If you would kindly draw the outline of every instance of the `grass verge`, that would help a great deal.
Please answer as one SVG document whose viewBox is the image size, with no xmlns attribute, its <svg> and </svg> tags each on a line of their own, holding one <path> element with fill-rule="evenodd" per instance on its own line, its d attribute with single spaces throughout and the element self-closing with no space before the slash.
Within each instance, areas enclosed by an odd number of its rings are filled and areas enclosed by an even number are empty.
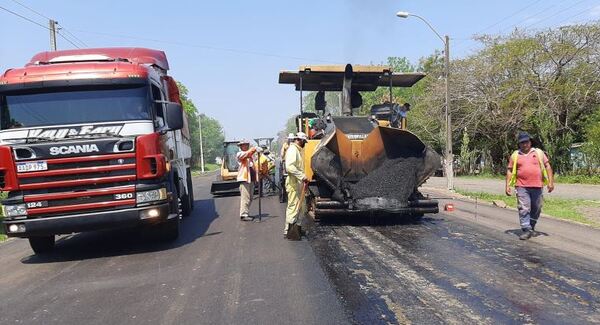
<svg viewBox="0 0 600 325">
<path fill-rule="evenodd" d="M 208 163 L 209 164 L 205 164 L 205 172 L 209 172 L 214 171 L 220 169 L 220 165 L 216 164 Z M 202 175 L 201 169 L 199 168 L 193 168 L 192 171 L 192 175 L 194 176 L 198 176 Z"/>
<path fill-rule="evenodd" d="M 600 223 L 585 216 L 581 209 L 583 207 L 600 208 L 600 201 L 576 199 L 544 198 L 542 213 L 560 219 L 573 221 L 593 226 L 600 227 Z M 484 201 L 491 202 L 495 200 L 500 200 L 507 204 L 508 207 L 516 208 L 517 206 L 516 198 L 513 196 L 509 197 L 505 195 L 466 191 L 460 190 L 456 190 L 457 193 Z"/>
</svg>

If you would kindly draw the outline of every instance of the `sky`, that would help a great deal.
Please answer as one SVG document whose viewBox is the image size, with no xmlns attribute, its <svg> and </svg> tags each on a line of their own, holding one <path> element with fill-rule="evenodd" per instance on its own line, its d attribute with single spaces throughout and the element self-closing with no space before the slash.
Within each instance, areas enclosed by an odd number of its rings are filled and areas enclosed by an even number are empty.
<svg viewBox="0 0 600 325">
<path fill-rule="evenodd" d="M 0 71 L 24 65 L 36 53 L 49 50 L 49 31 L 43 27 L 1 9 L 7 9 L 47 27 L 47 17 L 58 21 L 63 35 L 73 43 L 59 36 L 58 49 L 73 49 L 74 45 L 92 47 L 132 46 L 160 49 L 166 52 L 171 66 L 170 75 L 186 85 L 199 112 L 217 119 L 223 126 L 227 139 L 253 138 L 275 136 L 289 117 L 299 112 L 299 96 L 292 86 L 278 84 L 279 70 L 292 70 L 306 64 L 380 64 L 391 56 L 405 56 L 415 64 L 422 57 L 443 49 L 443 43 L 423 22 L 414 17 L 403 19 L 395 16 L 396 11 L 407 11 L 426 18 L 440 34 L 450 36 L 450 53 L 452 58 L 465 57 L 477 50 L 477 43 L 471 39 L 475 34 L 505 34 L 517 28 L 533 31 L 568 24 L 600 20 L 600 0 L 507 0 L 499 1 L 465 0 L 443 1 L 425 0 L 399 1 L 377 0 L 307 0 L 297 1 L 275 0 L 235 1 L 162 1 L 0 0 Z"/>
</svg>

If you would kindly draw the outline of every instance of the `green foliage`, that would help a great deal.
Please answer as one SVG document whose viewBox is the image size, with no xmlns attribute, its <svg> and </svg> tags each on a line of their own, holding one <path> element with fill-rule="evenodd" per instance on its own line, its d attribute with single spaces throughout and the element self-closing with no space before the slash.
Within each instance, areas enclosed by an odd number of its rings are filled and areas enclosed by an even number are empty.
<svg viewBox="0 0 600 325">
<path fill-rule="evenodd" d="M 217 164 L 213 163 L 205 163 L 205 173 L 211 172 L 217 170 L 219 170 L 221 166 Z M 200 167 L 197 167 L 192 169 L 192 176 L 199 176 L 203 175 Z"/>
<path fill-rule="evenodd" d="M 584 130 L 585 142 L 582 148 L 586 158 L 586 162 L 591 172 L 600 167 L 600 107 L 597 107 L 595 111 L 589 118 L 586 123 Z"/>
<path fill-rule="evenodd" d="M 496 37 L 486 36 L 479 39 L 483 46 L 482 50 L 466 58 L 452 61 L 450 89 L 452 102 L 453 125 L 460 128 L 467 127 L 473 142 L 473 148 L 488 151 L 495 171 L 500 173 L 506 164 L 506 158 L 516 147 L 515 135 L 521 130 L 528 131 L 548 154 L 555 170 L 564 174 L 570 170 L 570 146 L 575 141 L 582 141 L 585 117 L 589 115 L 600 102 L 599 63 L 597 54 L 600 50 L 600 25 L 596 24 L 560 27 L 531 34 L 516 32 L 508 36 Z M 426 95 L 441 104 L 443 99 L 429 91 Z"/>
<path fill-rule="evenodd" d="M 468 174 L 473 172 L 474 166 L 476 155 L 475 151 L 471 150 L 470 145 L 470 138 L 466 128 L 463 130 L 463 134 L 460 148 L 459 159 L 459 164 L 458 168 L 460 174 Z"/>
<path fill-rule="evenodd" d="M 219 121 L 203 114 L 199 114 L 195 105 L 189 97 L 188 89 L 183 84 L 178 82 L 178 86 L 182 103 L 188 118 L 188 124 L 190 132 L 192 152 L 192 166 L 200 166 L 200 140 L 199 119 L 201 119 L 203 140 L 202 140 L 205 164 L 210 163 L 214 163 L 216 158 L 222 154 L 222 144 L 224 140 L 224 133 Z"/>
</svg>

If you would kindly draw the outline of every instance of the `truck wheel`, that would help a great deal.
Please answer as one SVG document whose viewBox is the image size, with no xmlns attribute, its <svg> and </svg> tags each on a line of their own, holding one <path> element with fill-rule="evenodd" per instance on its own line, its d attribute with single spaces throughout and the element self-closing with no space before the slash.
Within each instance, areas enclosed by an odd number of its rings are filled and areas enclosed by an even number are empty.
<svg viewBox="0 0 600 325">
<path fill-rule="evenodd" d="M 191 177 L 191 173 L 189 169 L 187 169 L 186 174 L 187 177 L 186 182 L 187 190 L 187 194 L 182 196 L 182 214 L 185 218 L 186 217 L 190 215 L 193 208 L 193 191 Z"/>
<path fill-rule="evenodd" d="M 28 238 L 31 247 L 33 251 L 37 254 L 42 254 L 47 253 L 52 251 L 55 245 L 55 236 L 40 236 L 38 237 L 32 237 Z"/>
<path fill-rule="evenodd" d="M 188 190 L 188 194 L 190 198 L 191 206 L 192 211 L 194 207 L 194 197 L 193 184 L 192 179 L 191 170 L 189 167 L 187 170 L 187 180 Z"/>
<path fill-rule="evenodd" d="M 173 241 L 178 238 L 180 232 L 179 228 L 180 224 L 180 218 L 182 214 L 182 202 L 179 196 L 178 189 L 175 183 L 171 180 L 170 187 L 172 194 L 171 209 L 171 213 L 176 212 L 177 216 L 162 223 L 155 225 L 156 231 L 159 239 L 165 241 Z"/>
</svg>

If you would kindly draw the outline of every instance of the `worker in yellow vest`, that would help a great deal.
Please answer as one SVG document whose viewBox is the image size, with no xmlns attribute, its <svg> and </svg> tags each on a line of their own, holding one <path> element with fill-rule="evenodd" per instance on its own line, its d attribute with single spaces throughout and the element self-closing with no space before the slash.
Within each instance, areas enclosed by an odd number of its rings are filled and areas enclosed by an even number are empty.
<svg viewBox="0 0 600 325">
<path fill-rule="evenodd" d="M 293 141 L 287 150 L 285 158 L 285 168 L 288 174 L 285 184 L 288 197 L 286 212 L 286 217 L 284 229 L 284 238 L 295 240 L 299 240 L 302 234 L 301 223 L 301 215 L 304 214 L 304 188 L 308 183 L 308 179 L 304 171 L 304 164 L 303 149 L 308 139 L 305 133 L 299 131 L 295 136 Z"/>
<path fill-rule="evenodd" d="M 531 142 L 530 136 L 524 132 L 520 132 L 518 136 L 518 142 L 519 150 L 513 152 L 509 160 L 506 177 L 506 195 L 510 196 L 512 193 L 512 187 L 515 187 L 518 205 L 518 211 L 522 233 L 518 238 L 522 240 L 526 240 L 532 237 L 541 212 L 543 200 L 543 187 L 547 186 L 549 193 L 554 190 L 553 172 L 551 166 L 547 157 L 541 149 L 533 148 Z"/>
</svg>

